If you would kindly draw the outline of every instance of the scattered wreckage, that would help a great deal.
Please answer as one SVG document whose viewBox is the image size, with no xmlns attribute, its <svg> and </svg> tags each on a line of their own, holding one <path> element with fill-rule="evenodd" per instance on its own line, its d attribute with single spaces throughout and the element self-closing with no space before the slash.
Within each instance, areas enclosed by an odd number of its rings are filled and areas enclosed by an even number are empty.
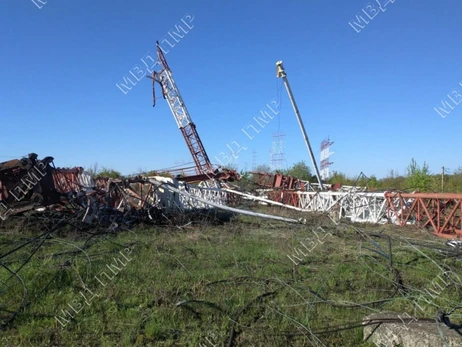
<svg viewBox="0 0 462 347">
<path fill-rule="evenodd" d="M 450 239 L 460 239 L 462 235 L 462 194 L 444 193 L 423 193 L 387 192 L 368 191 L 362 187 L 341 187 L 337 185 L 330 186 L 328 190 L 321 190 L 313 184 L 288 176 L 280 175 L 254 174 L 258 187 L 265 188 L 252 193 L 245 193 L 229 186 L 218 179 L 235 179 L 238 175 L 220 172 L 214 175 L 178 177 L 138 176 L 119 179 L 104 177 L 93 177 L 81 167 L 71 168 L 55 168 L 52 156 L 39 160 L 37 154 L 32 153 L 27 157 L 0 163 L 0 218 L 4 219 L 14 215 L 47 211 L 62 211 L 78 217 L 82 222 L 89 223 L 96 221 L 111 220 L 120 215 L 143 220 L 156 221 L 166 216 L 182 214 L 204 210 L 219 210 L 296 223 L 304 221 L 259 213 L 236 208 L 239 199 L 250 200 L 304 212 L 314 212 L 328 214 L 333 220 L 348 219 L 354 222 L 362 222 L 380 224 L 388 223 L 403 226 L 411 224 L 433 228 L 435 235 Z M 213 184 L 191 184 L 200 180 L 207 180 Z"/>
<path fill-rule="evenodd" d="M 117 179 L 105 177 L 93 177 L 81 167 L 69 168 L 56 168 L 53 163 L 54 157 L 49 157 L 39 160 L 37 154 L 31 153 L 25 158 L 8 161 L 0 164 L 0 218 L 4 220 L 11 216 L 48 211 L 64 212 L 76 216 L 84 223 L 100 222 L 104 220 L 114 220 L 114 216 L 129 215 L 133 218 L 149 220 L 157 220 L 163 216 L 194 211 L 220 209 L 235 213 L 246 214 L 290 222 L 300 222 L 293 219 L 255 213 L 250 211 L 240 210 L 229 206 L 236 205 L 236 196 L 221 188 L 220 180 L 233 180 L 238 179 L 237 173 L 230 171 L 217 171 L 215 175 L 208 175 L 204 177 L 216 183 L 204 186 L 189 184 L 200 179 L 195 176 L 186 178 L 154 176 L 145 177 L 139 176 Z"/>
</svg>

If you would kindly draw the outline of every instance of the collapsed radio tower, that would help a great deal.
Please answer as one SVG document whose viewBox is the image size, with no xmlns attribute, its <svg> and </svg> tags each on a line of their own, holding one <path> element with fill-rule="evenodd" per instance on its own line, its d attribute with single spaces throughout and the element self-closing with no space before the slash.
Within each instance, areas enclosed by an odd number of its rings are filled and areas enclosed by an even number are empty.
<svg viewBox="0 0 462 347">
<path fill-rule="evenodd" d="M 156 42 L 158 59 L 161 67 L 160 71 L 153 71 L 152 76 L 146 76 L 152 80 L 153 102 L 153 107 L 156 104 L 155 87 L 156 82 L 160 84 L 163 98 L 166 99 L 172 113 L 174 117 L 178 127 L 181 131 L 195 164 L 196 173 L 199 175 L 213 173 L 213 168 L 205 149 L 190 115 L 182 98 L 178 88 L 173 78 L 172 73 L 158 42 Z"/>
<path fill-rule="evenodd" d="M 321 175 L 322 179 L 327 180 L 330 178 L 330 171 L 329 167 L 334 163 L 329 161 L 329 157 L 334 153 L 330 151 L 330 147 L 333 143 L 333 141 L 332 143 L 328 137 L 327 139 L 323 140 L 321 144 Z"/>
<path fill-rule="evenodd" d="M 279 133 L 273 134 L 273 139 L 272 148 L 270 154 L 271 162 L 270 160 L 270 165 L 271 169 L 275 171 L 284 169 L 284 164 L 286 160 L 284 155 L 283 148 L 283 140 L 284 134 L 280 132 Z"/>
</svg>

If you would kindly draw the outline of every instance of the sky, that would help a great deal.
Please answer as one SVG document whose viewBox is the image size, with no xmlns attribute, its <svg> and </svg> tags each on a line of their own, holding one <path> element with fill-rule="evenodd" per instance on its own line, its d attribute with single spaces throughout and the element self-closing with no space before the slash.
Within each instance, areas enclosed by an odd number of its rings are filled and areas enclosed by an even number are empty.
<svg viewBox="0 0 462 347">
<path fill-rule="evenodd" d="M 283 82 L 276 77 L 276 62 L 281 59 L 319 166 L 321 141 L 329 137 L 332 142 L 331 170 L 356 176 L 361 173 L 383 177 L 391 170 L 403 174 L 412 157 L 422 164 L 425 160 L 433 173 L 439 173 L 444 165 L 448 173 L 462 165 L 459 145 L 462 121 L 462 47 L 457 40 L 462 12 L 461 1 L 350 0 L 346 1 L 204 0 L 151 1 L 145 0 L 5 0 L 0 3 L 0 70 L 3 81 L 0 85 L 0 114 L 2 133 L 0 140 L 0 162 L 35 153 L 40 157 L 53 156 L 57 167 L 93 166 L 112 168 L 125 174 L 190 164 L 193 158 L 157 85 L 157 103 L 153 108 L 151 81 L 144 76 L 157 67 L 150 58 L 155 57 L 155 42 L 159 41 L 184 101 L 212 163 L 237 166 L 250 171 L 254 165 L 270 164 L 274 135 L 282 132 L 285 167 L 303 160 L 311 166 L 310 158 Z"/>
</svg>

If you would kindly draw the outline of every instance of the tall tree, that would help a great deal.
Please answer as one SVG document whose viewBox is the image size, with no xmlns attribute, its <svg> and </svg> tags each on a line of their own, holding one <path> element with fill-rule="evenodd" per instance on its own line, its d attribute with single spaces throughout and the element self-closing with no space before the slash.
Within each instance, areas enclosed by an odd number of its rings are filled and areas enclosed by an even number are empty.
<svg viewBox="0 0 462 347">
<path fill-rule="evenodd" d="M 336 171 L 334 171 L 328 181 L 329 184 L 333 184 L 340 183 L 344 185 L 352 185 L 355 183 L 356 179 L 350 178 L 346 176 L 346 174 Z"/>
<path fill-rule="evenodd" d="M 312 177 L 311 171 L 309 166 L 303 161 L 301 161 L 296 163 L 288 170 L 287 171 L 287 175 L 292 176 L 301 180 L 304 180 L 309 181 Z"/>
<path fill-rule="evenodd" d="M 407 175 L 406 179 L 408 188 L 411 189 L 417 189 L 421 191 L 427 191 L 431 187 L 432 179 L 428 164 L 424 162 L 421 168 L 413 157 L 410 163 L 406 169 Z"/>
</svg>

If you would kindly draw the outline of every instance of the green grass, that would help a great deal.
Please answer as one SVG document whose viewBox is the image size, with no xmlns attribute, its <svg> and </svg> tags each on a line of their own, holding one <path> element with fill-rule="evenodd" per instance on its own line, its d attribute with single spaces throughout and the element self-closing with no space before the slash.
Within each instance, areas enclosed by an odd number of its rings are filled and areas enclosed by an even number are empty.
<svg viewBox="0 0 462 347">
<path fill-rule="evenodd" d="M 320 340 L 325 346 L 374 346 L 369 342 L 363 342 L 362 327 L 325 334 L 319 333 L 359 322 L 368 314 L 383 311 L 415 313 L 412 298 L 431 285 L 432 280 L 441 272 L 435 262 L 462 273 L 462 263 L 431 250 L 421 248 L 423 254 L 404 242 L 393 241 L 393 261 L 407 289 L 405 293 L 398 291 L 394 275 L 386 258 L 364 248 L 375 248 L 369 241 L 361 239 L 352 227 L 345 224 L 335 226 L 323 217 L 310 217 L 307 225 L 294 225 L 242 216 L 222 225 L 202 223 L 181 229 L 170 227 L 139 227 L 133 231 L 95 237 L 83 253 L 86 236 L 72 233 L 46 241 L 28 264 L 19 273 L 28 290 L 27 299 L 29 303 L 3 331 L 0 346 L 198 346 L 227 345 L 231 335 L 237 346 L 309 346 Z M 460 300 L 461 286 L 452 284 L 430 303 L 420 303 L 425 309 L 419 315 L 433 318 L 439 307 L 451 308 Z M 311 230 L 320 226 L 334 235 L 324 238 L 297 266 L 288 258 L 306 237 L 317 240 Z M 358 226 L 363 230 L 383 230 L 386 234 L 444 242 L 415 229 L 369 226 Z M 10 280 L 11 287 L 3 292 L 3 308 L 14 309 L 20 302 L 22 286 Z M 74 300 L 84 308 L 64 327 L 54 318 Z M 131 250 L 129 258 L 111 281 L 100 273 L 111 273 L 107 267 L 128 246 Z M 1 237 L 1 254 L 12 248 L 11 241 L 20 237 L 30 237 L 32 232 L 24 229 L 5 233 L 5 225 Z M 38 244 L 32 244 L 4 259 L 8 266 L 15 270 Z M 96 295 L 88 306 L 84 302 L 80 293 L 86 286 Z M 386 253 L 388 245 L 383 239 L 373 239 Z M 3 282 L 8 278 L 8 273 L 3 269 L 0 275 Z M 61 267 L 68 260 L 72 262 L 68 267 Z"/>
</svg>

